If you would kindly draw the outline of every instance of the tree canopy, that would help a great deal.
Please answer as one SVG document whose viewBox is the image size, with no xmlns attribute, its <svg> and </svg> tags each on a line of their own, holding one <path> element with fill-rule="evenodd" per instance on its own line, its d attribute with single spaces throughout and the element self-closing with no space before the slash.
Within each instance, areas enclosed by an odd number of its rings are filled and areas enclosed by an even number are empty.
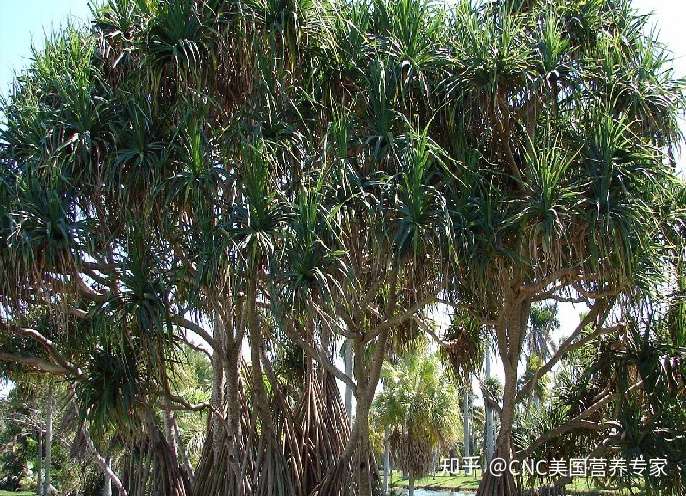
<svg viewBox="0 0 686 496">
<path fill-rule="evenodd" d="M 377 478 L 369 447 L 369 412 L 385 358 L 430 329 L 430 309 L 446 305 L 474 324 L 455 328 L 492 331 L 505 374 L 496 455 L 510 461 L 516 455 L 511 436 L 517 405 L 564 356 L 598 337 L 627 328 L 625 308 L 671 284 L 681 255 L 686 187 L 675 174 L 674 153 L 682 138 L 677 122 L 684 105 L 683 82 L 674 75 L 669 55 L 628 0 L 505 0 L 447 5 L 424 1 L 252 0 L 110 0 L 95 8 L 89 28 L 69 26 L 51 36 L 2 103 L 0 198 L 0 321 L 4 361 L 66 378 L 73 386 L 82 419 L 90 430 L 119 429 L 133 460 L 123 474 L 129 490 L 179 496 L 192 494 L 313 495 L 371 494 Z M 519 371 L 532 305 L 545 300 L 586 302 L 590 311 L 567 341 L 518 389 Z M 207 441 L 195 473 L 184 468 L 165 429 L 177 409 L 208 412 Z M 211 398 L 198 403 L 174 384 L 184 347 L 198 348 L 212 360 Z M 514 478 L 484 475 L 480 495 L 518 494 Z M 336 368 L 334 349 L 343 337 L 351 343 L 354 364 L 352 376 Z M 355 421 L 349 429 L 334 378 L 351 388 L 356 398 Z M 151 469 L 144 474 L 130 468 L 143 459 Z"/>
</svg>

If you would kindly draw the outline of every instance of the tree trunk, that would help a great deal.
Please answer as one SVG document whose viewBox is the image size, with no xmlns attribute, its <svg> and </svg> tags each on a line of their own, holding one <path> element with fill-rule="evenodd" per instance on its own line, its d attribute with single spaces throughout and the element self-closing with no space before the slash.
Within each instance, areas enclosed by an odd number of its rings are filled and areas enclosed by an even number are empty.
<svg viewBox="0 0 686 496">
<path fill-rule="evenodd" d="M 371 496 L 378 477 L 369 442 L 369 412 L 372 399 L 380 378 L 381 369 L 389 336 L 388 330 L 383 330 L 378 336 L 370 355 L 363 338 L 355 339 L 353 343 L 353 371 L 356 384 L 356 398 L 355 417 L 348 442 L 343 453 L 318 487 L 314 494 L 318 496 L 328 496 L 341 493 L 340 483 L 345 484 L 350 482 L 347 472 L 352 474 L 352 479 L 357 483 L 357 496 Z M 348 484 L 342 494 L 355 494 Z M 349 461 L 351 465 L 348 470 Z"/>
<path fill-rule="evenodd" d="M 258 446 L 254 468 L 254 484 L 252 496 L 277 496 L 283 494 L 293 494 L 292 466 L 288 464 L 283 450 L 281 449 L 269 395 L 265 382 L 265 375 L 262 363 L 262 357 L 265 347 L 265 340 L 257 309 L 257 282 L 255 276 L 250 281 L 246 296 L 248 332 L 250 343 L 252 394 L 254 413 L 254 426 L 259 426 L 259 438 L 257 442 Z M 278 384 L 272 382 L 272 387 L 277 388 Z"/>
<path fill-rule="evenodd" d="M 354 343 L 354 372 L 357 385 L 355 420 L 359 425 L 359 430 L 357 458 L 353 460 L 358 484 L 358 496 L 372 496 L 372 472 L 370 464 L 371 454 L 369 440 L 369 414 L 372 397 L 378 383 L 378 376 L 371 377 L 372 373 L 371 369 L 376 369 L 379 363 L 368 363 L 364 356 L 364 346 L 361 340 Z M 383 360 L 383 353 L 375 353 L 374 361 Z M 382 338 L 377 345 L 385 347 L 386 339 Z"/>
<path fill-rule="evenodd" d="M 464 457 L 466 458 L 471 456 L 471 448 L 470 444 L 471 436 L 470 407 L 470 400 L 471 384 L 470 377 L 468 377 L 463 396 L 462 407 L 463 407 L 464 449 Z M 471 470 L 466 464 L 464 471 L 465 475 L 470 475 Z"/>
<path fill-rule="evenodd" d="M 164 412 L 164 420 L 165 434 L 172 453 L 172 458 L 176 464 L 180 467 L 189 485 L 192 485 L 193 479 L 193 470 L 188 459 L 187 454 L 179 436 L 179 430 L 174 413 L 168 405 L 165 405 Z"/>
<path fill-rule="evenodd" d="M 51 465 L 53 429 L 53 386 L 51 383 L 48 387 L 47 403 L 46 410 L 46 424 L 45 447 L 45 473 L 43 485 L 44 487 L 43 492 L 44 496 L 50 494 L 51 482 Z"/>
<path fill-rule="evenodd" d="M 264 347 L 264 337 L 262 334 L 262 329 L 259 325 L 257 311 L 257 293 L 256 280 L 253 278 L 250 283 L 247 295 L 247 299 L 248 309 L 247 313 L 248 323 L 248 334 L 250 342 L 251 371 L 253 391 L 252 391 L 255 408 L 256 417 L 260 420 L 263 436 L 270 439 L 274 432 L 273 420 L 270 412 L 268 397 L 264 382 L 264 375 L 261 362 L 261 357 Z"/>
<path fill-rule="evenodd" d="M 353 357 L 352 340 L 348 339 L 344 343 L 344 360 L 345 374 L 352 378 L 353 372 Z M 347 383 L 345 386 L 345 409 L 348 415 L 348 420 L 351 426 L 352 424 L 352 396 L 353 394 L 352 389 Z"/>
<path fill-rule="evenodd" d="M 409 478 L 408 489 L 408 496 L 414 496 L 415 484 L 415 478 L 414 473 L 411 473 Z"/>
<path fill-rule="evenodd" d="M 37 470 L 37 484 L 36 491 L 38 496 L 43 496 L 43 432 L 42 421 L 39 426 L 38 434 L 37 439 L 38 437 Z"/>
<path fill-rule="evenodd" d="M 226 330 L 220 317 L 215 314 L 213 329 L 213 337 L 215 344 L 211 360 L 213 373 L 211 403 L 212 409 L 210 421 L 215 425 L 212 431 L 212 446 L 214 453 L 214 458 L 218 459 L 221 448 L 222 430 L 222 424 L 223 420 L 220 412 L 223 412 L 225 401 L 226 378 L 224 366 L 224 361 L 226 334 Z"/>
<path fill-rule="evenodd" d="M 105 481 L 103 491 L 103 496 L 112 496 L 112 479 L 109 472 L 105 471 Z M 112 464 L 111 457 L 106 457 L 106 466 L 111 473 L 112 468 Z"/>
<path fill-rule="evenodd" d="M 90 436 L 85 428 L 83 428 L 82 433 L 90 453 L 93 458 L 95 463 L 101 470 L 105 476 L 104 494 L 112 495 L 112 485 L 117 487 L 119 496 L 127 496 L 127 492 L 120 478 L 114 472 L 112 468 L 112 464 L 110 456 L 106 459 L 99 454 Z"/>
<path fill-rule="evenodd" d="M 389 493 L 389 486 L 390 464 L 390 458 L 389 439 L 388 428 L 384 428 L 384 452 L 383 459 L 384 469 L 383 490 L 383 494 L 386 495 Z"/>
<path fill-rule="evenodd" d="M 186 447 L 182 441 L 180 434 L 180 430 L 176 421 L 176 418 L 172 415 L 171 419 L 172 425 L 172 431 L 178 451 L 178 455 L 182 469 L 191 484 L 194 482 L 194 473 L 192 465 L 191 465 Z"/>
<path fill-rule="evenodd" d="M 244 407 L 239 370 L 241 366 L 241 347 L 242 335 L 234 328 L 236 324 L 231 315 L 220 316 L 218 312 L 215 316 L 213 334 L 215 345 L 212 357 L 213 375 L 212 412 L 208 419 L 207 436 L 200 460 L 195 471 L 184 470 L 192 473 L 193 491 L 194 496 L 225 494 L 241 496 L 248 494 L 248 487 L 252 480 L 246 473 L 249 454 L 243 436 L 243 425 L 249 415 Z M 187 456 L 183 456 L 182 463 L 186 466 Z M 184 449 L 181 442 L 179 448 Z"/>
<path fill-rule="evenodd" d="M 530 301 L 521 298 L 515 293 L 507 296 L 502 315 L 496 327 L 499 354 L 503 364 L 505 380 L 503 391 L 503 404 L 500 419 L 500 427 L 493 460 L 501 459 L 507 468 L 513 458 L 512 445 L 512 432 L 517 391 L 518 365 L 530 310 Z M 514 477 L 508 469 L 495 474 L 490 470 L 485 470 L 477 492 L 477 496 L 519 496 L 519 491 Z"/>
<path fill-rule="evenodd" d="M 503 407 L 500 424 L 500 429 L 497 440 L 493 460 L 500 459 L 508 466 L 512 458 L 512 429 L 514 417 L 514 399 L 516 392 L 516 380 L 512 379 L 511 374 L 506 373 Z M 489 470 L 484 472 L 477 494 L 479 496 L 517 496 L 519 493 L 513 475 L 507 470 L 497 473 L 493 473 Z"/>
<path fill-rule="evenodd" d="M 360 423 L 357 456 L 355 463 L 359 493 L 359 496 L 372 496 L 372 473 L 370 465 L 369 426 L 369 412 L 370 408 L 369 403 L 365 398 L 358 398 L 356 404 L 356 421 Z"/>
<path fill-rule="evenodd" d="M 224 364 L 226 376 L 226 404 L 227 420 L 229 449 L 228 459 L 230 465 L 229 470 L 232 470 L 237 480 L 236 484 L 239 484 L 238 479 L 240 479 L 240 469 L 245 453 L 240 448 L 242 439 L 241 422 L 241 403 L 239 395 L 240 385 L 239 369 L 241 361 L 240 350 L 241 352 L 241 343 L 232 341 L 228 346 L 227 355 L 227 359 Z M 216 428 L 223 428 L 221 425 Z"/>
<path fill-rule="evenodd" d="M 485 404 L 485 429 L 484 433 L 485 441 L 485 463 L 487 467 L 490 462 L 495 449 L 494 415 L 493 409 L 487 404 Z M 487 382 L 491 377 L 490 343 L 488 339 L 487 346 L 487 350 L 484 359 L 485 377 Z"/>
<path fill-rule="evenodd" d="M 173 431 L 173 414 L 170 405 L 166 404 L 163 409 L 163 423 L 165 431 L 165 436 L 166 440 L 169 445 L 173 461 L 178 465 L 178 450 L 179 452 L 177 441 Z"/>
</svg>

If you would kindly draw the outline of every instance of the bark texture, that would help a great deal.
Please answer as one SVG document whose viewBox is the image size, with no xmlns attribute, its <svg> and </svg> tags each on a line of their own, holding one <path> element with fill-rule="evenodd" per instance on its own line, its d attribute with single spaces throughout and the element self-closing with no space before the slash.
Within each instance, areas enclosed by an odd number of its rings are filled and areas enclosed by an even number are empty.
<svg viewBox="0 0 686 496">
<path fill-rule="evenodd" d="M 507 468 L 514 457 L 512 448 L 512 432 L 517 395 L 518 364 L 521 354 L 521 350 L 526 331 L 530 309 L 530 301 L 520 294 L 521 285 L 515 280 L 505 289 L 503 306 L 503 310 L 495 326 L 498 350 L 504 369 L 503 402 L 500 418 L 500 428 L 497 438 L 493 460 L 501 459 Z M 477 496 L 519 496 L 519 491 L 514 477 L 506 470 L 502 473 L 494 473 L 487 468 L 478 487 Z"/>
</svg>

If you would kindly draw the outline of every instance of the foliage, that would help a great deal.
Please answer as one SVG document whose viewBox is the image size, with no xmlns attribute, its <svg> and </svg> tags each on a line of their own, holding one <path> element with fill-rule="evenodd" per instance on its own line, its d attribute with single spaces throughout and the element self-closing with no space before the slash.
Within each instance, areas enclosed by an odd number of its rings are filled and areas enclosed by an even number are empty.
<svg viewBox="0 0 686 496">
<path fill-rule="evenodd" d="M 434 454 L 452 447 L 460 434 L 459 407 L 457 392 L 448 373 L 443 369 L 437 356 L 428 352 L 423 345 L 418 345 L 416 349 L 401 356 L 396 364 L 385 362 L 383 374 L 384 378 L 383 389 L 376 397 L 373 409 L 373 417 L 379 433 L 387 429 L 395 458 L 402 469 L 413 477 L 420 477 L 433 469 Z"/>
<path fill-rule="evenodd" d="M 628 325 L 623 335 L 593 341 L 565 361 L 564 369 L 556 378 L 555 393 L 548 410 L 531 422 L 529 434 L 534 437 L 528 441 L 522 440 L 524 447 L 539 435 L 561 428 L 571 419 L 581 417 L 594 422 L 599 428 L 588 430 L 577 422 L 561 432 L 561 436 L 550 439 L 536 447 L 536 457 L 554 453 L 594 452 L 598 457 L 632 459 L 642 457 L 647 460 L 659 458 L 668 460 L 668 476 L 657 476 L 646 472 L 645 477 L 638 479 L 630 473 L 610 478 L 612 483 L 628 489 L 640 483 L 648 494 L 679 494 L 683 489 L 683 457 L 684 449 L 682 432 L 686 421 L 682 407 L 685 390 L 684 348 L 675 345 L 669 335 L 675 333 L 667 316 L 671 314 L 674 303 L 665 305 L 664 301 L 658 304 L 645 302 L 638 307 L 628 307 Z M 644 315 L 641 320 L 636 319 L 635 315 Z M 583 415 L 587 411 L 593 411 L 592 415 Z"/>
<path fill-rule="evenodd" d="M 559 329 L 560 324 L 558 316 L 558 312 L 557 303 L 549 304 L 533 305 L 531 309 L 531 314 L 529 318 L 530 326 L 527 346 L 530 356 L 536 356 L 543 360 L 549 360 L 555 351 L 555 345 L 552 341 L 552 333 Z"/>
<path fill-rule="evenodd" d="M 432 305 L 441 300 L 456 310 L 445 350 L 455 371 L 470 373 L 480 366 L 481 332 L 492 327 L 505 373 L 498 453 L 510 458 L 516 407 L 526 395 L 518 390 L 519 364 L 525 346 L 543 361 L 553 351 L 543 336 L 555 323 L 546 300 L 587 302 L 591 322 L 572 337 L 576 347 L 618 314 L 615 304 L 657 293 L 667 286 L 684 237 L 686 189 L 671 158 L 682 137 L 677 123 L 684 106 L 683 82 L 674 75 L 670 54 L 627 0 L 528 0 L 442 4 L 420 0 L 327 1 L 109 0 L 94 8 L 90 30 L 67 26 L 50 37 L 0 105 L 0 333 L 9 373 L 27 370 L 62 376 L 74 391 L 81 426 L 93 433 L 98 450 L 121 449 L 129 490 L 183 495 L 234 491 L 259 495 L 372 493 L 367 416 L 384 359 L 411 350 L 426 331 Z M 655 365 L 684 344 L 679 326 L 648 335 L 638 323 L 620 354 L 601 348 L 605 361 L 581 372 L 599 387 L 628 381 L 626 362 L 653 380 L 643 362 Z M 348 432 L 331 374 L 356 390 L 356 421 Z M 178 409 L 199 477 L 182 462 L 168 413 Z M 335 369 L 333 348 L 345 337 L 353 344 L 355 369 L 352 378 Z M 489 496 L 515 491 L 515 480 L 486 478 L 481 491 Z M 194 357 L 184 372 L 184 350 L 200 347 L 211 354 L 211 371 Z M 532 358 L 524 393 L 550 368 Z M 435 445 L 440 439 L 436 423 L 409 434 Z M 681 419 L 669 408 L 654 410 L 665 427 Z M 214 470 L 231 459 L 248 472 Z M 553 415 L 572 414 L 581 402 L 569 401 Z M 436 385 L 420 393 L 439 403 L 443 400 Z M 636 411 L 625 397 L 627 431 Z M 148 470 L 130 473 L 128 462 L 145 463 Z M 664 380 L 658 389 L 673 391 L 674 385 Z"/>
</svg>

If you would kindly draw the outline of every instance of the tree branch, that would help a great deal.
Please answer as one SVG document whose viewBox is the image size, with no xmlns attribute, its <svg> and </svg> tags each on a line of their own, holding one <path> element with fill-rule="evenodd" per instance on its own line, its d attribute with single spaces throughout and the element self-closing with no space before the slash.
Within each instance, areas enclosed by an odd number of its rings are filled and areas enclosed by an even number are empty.
<svg viewBox="0 0 686 496">
<path fill-rule="evenodd" d="M 579 275 L 577 269 L 569 268 L 565 268 L 557 271 L 529 284 L 523 285 L 521 288 L 522 298 L 529 297 L 533 300 L 537 300 L 536 296 L 549 286 L 558 281 L 563 281 L 563 284 L 558 287 L 557 290 L 571 283 L 570 279 L 576 280 Z M 555 291 L 549 291 L 546 293 L 551 293 Z"/>
<path fill-rule="evenodd" d="M 127 492 L 119 477 L 116 475 L 107 462 L 100 454 L 97 450 L 85 427 L 81 427 L 81 432 L 88 448 L 94 458 L 95 462 L 105 475 L 109 477 L 114 485 L 117 487 L 118 491 L 121 496 L 127 496 Z"/>
<path fill-rule="evenodd" d="M 582 340 L 575 341 L 583 331 L 585 327 L 597 319 L 600 323 L 604 320 L 609 312 L 610 306 L 607 301 L 604 300 L 595 302 L 589 312 L 579 324 L 569 337 L 563 342 L 553 357 L 544 365 L 537 370 L 532 377 L 520 390 L 515 399 L 515 402 L 520 402 L 530 394 L 541 377 L 547 373 L 565 356 L 570 352 L 579 348 L 588 342 L 602 335 L 618 329 L 621 324 L 611 328 L 601 328 L 581 339 Z"/>
<path fill-rule="evenodd" d="M 0 352 L 0 361 L 24 365 L 41 372 L 58 375 L 66 375 L 68 371 L 65 368 L 40 358 L 9 353 Z"/>
<path fill-rule="evenodd" d="M 216 345 L 216 343 L 214 339 L 204 328 L 180 315 L 170 316 L 170 322 L 180 327 L 182 327 L 193 332 L 199 336 L 203 339 L 214 349 Z"/>
<path fill-rule="evenodd" d="M 406 320 L 413 317 L 416 313 L 424 307 L 432 303 L 436 302 L 436 296 L 432 295 L 417 302 L 407 310 L 395 316 L 388 319 L 380 324 L 364 338 L 363 344 L 366 344 L 370 342 L 374 339 L 383 331 L 398 325 L 402 323 Z"/>
<path fill-rule="evenodd" d="M 601 430 L 605 428 L 617 427 L 617 423 L 613 422 L 589 422 L 587 419 L 592 415 L 610 402 L 615 395 L 614 391 L 609 391 L 598 399 L 598 400 L 575 417 L 564 424 L 543 434 L 525 450 L 515 456 L 520 459 L 530 455 L 534 449 L 550 440 L 560 436 L 575 429 L 582 429 Z M 626 394 L 642 386 L 643 382 L 642 379 L 627 389 Z"/>
<path fill-rule="evenodd" d="M 315 360 L 338 379 L 351 388 L 354 395 L 357 390 L 357 386 L 352 378 L 342 371 L 337 368 L 328 358 L 325 353 L 314 345 L 308 343 L 301 337 L 294 333 L 289 331 L 289 326 L 285 326 L 286 332 L 289 338 L 293 340 L 300 345 L 305 353 Z"/>
<path fill-rule="evenodd" d="M 6 323 L 0 323 L 1 326 L 7 331 L 16 335 L 22 335 L 32 339 L 42 346 L 50 357 L 60 366 L 76 378 L 79 379 L 83 379 L 83 374 L 81 370 L 67 360 L 56 350 L 55 343 L 48 339 L 35 329 L 18 327 L 18 326 L 9 325 Z"/>
</svg>

